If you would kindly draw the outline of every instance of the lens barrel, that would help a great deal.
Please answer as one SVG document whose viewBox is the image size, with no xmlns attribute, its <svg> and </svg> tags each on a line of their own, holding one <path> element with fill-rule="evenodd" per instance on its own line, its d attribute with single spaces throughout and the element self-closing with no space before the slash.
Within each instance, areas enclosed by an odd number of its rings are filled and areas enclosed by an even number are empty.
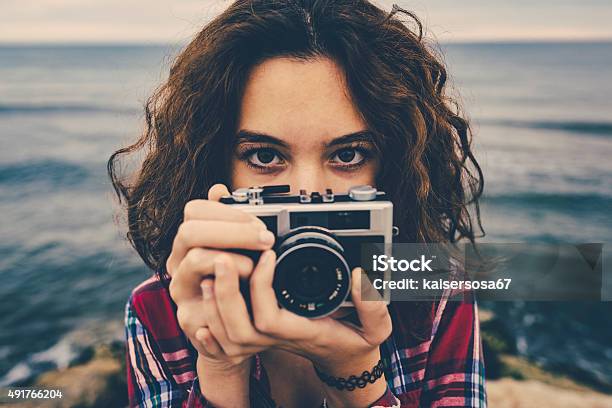
<svg viewBox="0 0 612 408">
<path fill-rule="evenodd" d="M 316 227 L 302 227 L 293 230 L 279 240 L 276 248 L 277 256 L 276 268 L 273 285 L 278 301 L 282 307 L 299 315 L 311 318 L 319 318 L 329 315 L 339 308 L 349 295 L 351 286 L 351 278 L 350 269 L 344 255 L 344 249 L 332 232 L 324 228 Z"/>
</svg>

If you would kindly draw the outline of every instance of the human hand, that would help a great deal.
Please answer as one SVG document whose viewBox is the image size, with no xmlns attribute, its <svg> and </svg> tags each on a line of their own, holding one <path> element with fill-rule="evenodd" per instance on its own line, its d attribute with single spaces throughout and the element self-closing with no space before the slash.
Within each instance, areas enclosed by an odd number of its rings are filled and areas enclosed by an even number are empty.
<svg viewBox="0 0 612 408">
<path fill-rule="evenodd" d="M 279 307 L 272 284 L 275 264 L 275 252 L 268 250 L 261 255 L 259 262 L 250 278 L 251 299 L 255 329 L 259 332 L 277 340 L 276 346 L 301 355 L 311 360 L 321 369 L 331 373 L 348 374 L 353 367 L 361 372 L 369 365 L 370 369 L 379 359 L 378 346 L 390 336 L 392 329 L 392 323 L 385 301 L 363 300 L 362 295 L 360 269 L 356 268 L 352 273 L 351 297 L 361 326 L 329 317 L 318 319 L 309 319 L 293 313 Z M 364 285 L 364 294 L 370 299 L 380 298 L 378 294 L 366 279 Z"/>
<path fill-rule="evenodd" d="M 209 200 L 192 200 L 185 207 L 184 220 L 175 237 L 171 254 L 166 264 L 171 279 L 169 288 L 171 297 L 177 306 L 177 318 L 179 325 L 201 356 L 197 362 L 217 371 L 237 370 L 252 355 L 263 349 L 271 340 L 255 331 L 251 323 L 244 300 L 239 290 L 239 278 L 247 279 L 253 269 L 253 262 L 249 257 L 226 251 L 231 248 L 262 250 L 270 248 L 275 240 L 273 235 L 258 218 L 218 202 L 221 196 L 229 193 L 224 185 L 214 185 L 209 191 Z M 248 334 L 250 343 L 243 341 Z"/>
</svg>

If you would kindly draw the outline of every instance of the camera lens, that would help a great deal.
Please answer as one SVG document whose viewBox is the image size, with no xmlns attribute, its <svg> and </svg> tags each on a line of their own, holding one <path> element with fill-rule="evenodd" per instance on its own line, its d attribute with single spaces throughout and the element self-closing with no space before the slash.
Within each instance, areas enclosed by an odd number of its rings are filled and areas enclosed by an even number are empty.
<svg viewBox="0 0 612 408">
<path fill-rule="evenodd" d="M 325 316 L 337 310 L 346 299 L 350 291 L 350 270 L 344 256 L 343 248 L 330 231 L 320 227 L 302 227 L 294 230 L 281 239 L 277 251 L 277 262 L 274 280 L 274 287 L 277 298 L 281 306 L 297 314 L 312 318 Z"/>
</svg>

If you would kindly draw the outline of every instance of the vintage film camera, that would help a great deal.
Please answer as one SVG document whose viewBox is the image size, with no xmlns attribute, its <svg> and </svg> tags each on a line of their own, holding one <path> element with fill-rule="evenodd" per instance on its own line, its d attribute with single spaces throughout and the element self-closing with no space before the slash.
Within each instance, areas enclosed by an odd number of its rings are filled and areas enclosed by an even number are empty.
<svg viewBox="0 0 612 408">
<path fill-rule="evenodd" d="M 384 193 L 370 186 L 357 186 L 350 188 L 347 194 L 336 194 L 329 188 L 324 193 L 300 191 L 300 195 L 289 195 L 289 185 L 241 188 L 222 198 L 222 202 L 257 216 L 277 238 L 274 249 L 277 255 L 273 286 L 280 306 L 299 315 L 311 318 L 325 317 L 343 306 L 350 306 L 351 270 L 361 264 L 361 245 L 371 243 L 388 244 L 392 242 L 393 228 L 393 206 Z M 383 299 L 388 300 L 388 294 L 383 294 Z"/>
</svg>

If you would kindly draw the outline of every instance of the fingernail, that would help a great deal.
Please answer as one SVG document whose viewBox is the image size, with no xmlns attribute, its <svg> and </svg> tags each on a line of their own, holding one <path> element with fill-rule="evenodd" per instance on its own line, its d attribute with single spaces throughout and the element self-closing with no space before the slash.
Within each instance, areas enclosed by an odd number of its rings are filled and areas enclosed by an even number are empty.
<svg viewBox="0 0 612 408">
<path fill-rule="evenodd" d="M 263 230 L 265 231 L 261 231 L 259 235 L 259 239 L 262 244 L 269 245 L 273 244 L 273 243 L 275 239 L 274 234 L 268 230 Z"/>
<path fill-rule="evenodd" d="M 212 285 L 213 283 L 212 281 L 207 279 L 201 283 L 202 292 L 203 298 L 204 300 L 208 300 L 212 298 L 213 296 L 213 289 Z"/>
<path fill-rule="evenodd" d="M 255 218 L 252 222 L 256 227 L 263 230 L 267 229 L 267 227 L 265 223 L 258 218 L 255 217 Z"/>
<path fill-rule="evenodd" d="M 271 259 L 272 251 L 264 251 L 261 255 L 259 261 L 261 264 L 265 265 L 269 263 Z"/>
</svg>

